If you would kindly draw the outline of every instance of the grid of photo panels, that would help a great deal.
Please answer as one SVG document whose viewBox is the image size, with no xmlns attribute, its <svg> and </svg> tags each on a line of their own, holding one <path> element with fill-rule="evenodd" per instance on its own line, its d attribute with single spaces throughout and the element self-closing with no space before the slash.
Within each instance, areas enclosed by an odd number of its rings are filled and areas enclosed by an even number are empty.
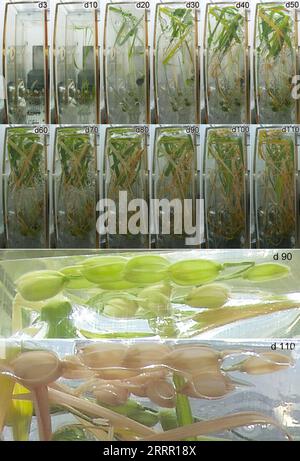
<svg viewBox="0 0 300 461">
<path fill-rule="evenodd" d="M 0 231 L 0 441 L 100 441 L 105 442 L 174 441 L 300 441 L 300 182 L 300 6 L 299 2 L 252 0 L 246 2 L 192 1 L 74 0 L 22 1 L 0 0 Z"/>
</svg>

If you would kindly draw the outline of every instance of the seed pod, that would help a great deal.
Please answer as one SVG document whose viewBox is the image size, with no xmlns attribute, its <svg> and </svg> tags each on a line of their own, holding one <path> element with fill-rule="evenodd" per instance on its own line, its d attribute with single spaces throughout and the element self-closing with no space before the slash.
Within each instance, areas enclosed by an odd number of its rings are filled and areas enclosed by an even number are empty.
<svg viewBox="0 0 300 461">
<path fill-rule="evenodd" d="M 238 369 L 243 372 L 254 375 L 267 374 L 283 370 L 291 366 L 293 362 L 292 362 L 291 358 L 283 354 L 276 352 L 266 352 L 258 355 L 253 355 L 249 357 L 241 363 Z"/>
<path fill-rule="evenodd" d="M 157 285 L 145 288 L 141 290 L 138 296 L 140 308 L 141 307 L 149 312 L 155 313 L 157 315 L 163 315 L 169 312 L 170 308 L 170 299 L 169 299 L 171 288 L 166 284 Z"/>
<path fill-rule="evenodd" d="M 124 362 L 124 366 L 130 368 L 141 368 L 152 365 L 161 364 L 163 359 L 170 351 L 169 347 L 165 344 L 149 343 L 145 342 L 130 346 L 126 355 Z"/>
<path fill-rule="evenodd" d="M 284 278 L 290 274 L 290 268 L 285 265 L 277 263 L 261 263 L 263 264 L 258 264 L 250 268 L 243 274 L 243 278 L 249 281 L 254 282 L 262 282 L 274 280 Z"/>
<path fill-rule="evenodd" d="M 83 363 L 81 362 L 77 356 L 66 356 L 62 361 L 62 377 L 66 379 L 88 379 L 93 377 L 94 376 L 94 372 L 85 367 Z"/>
<path fill-rule="evenodd" d="M 152 296 L 158 293 L 168 298 L 170 297 L 172 289 L 169 283 L 165 281 L 162 281 L 164 282 L 154 285 L 145 287 L 140 291 L 138 296 L 141 301 L 142 304 L 143 300 L 146 302 L 149 300 L 151 300 Z"/>
<path fill-rule="evenodd" d="M 161 407 L 168 408 L 174 408 L 176 404 L 176 393 L 173 385 L 167 381 L 162 379 L 157 380 L 149 382 L 146 386 L 146 392 L 149 399 L 154 403 Z"/>
<path fill-rule="evenodd" d="M 41 271 L 36 271 L 25 274 L 19 278 L 16 282 L 16 289 L 26 301 L 41 301 L 55 296 L 62 291 L 67 280 L 67 278 L 61 273 L 57 271 L 47 270 Z"/>
<path fill-rule="evenodd" d="M 142 398 L 146 398 L 147 397 L 147 393 L 146 386 L 145 384 L 141 385 L 132 385 L 130 386 L 130 390 L 131 394 Z"/>
<path fill-rule="evenodd" d="M 49 320 L 49 319 L 58 321 L 58 323 L 61 319 L 66 317 L 70 315 L 72 311 L 72 306 L 70 302 L 66 301 L 64 301 L 52 300 L 43 306 L 41 310 L 41 320 Z"/>
<path fill-rule="evenodd" d="M 72 305 L 67 301 L 54 301 L 49 302 L 41 309 L 40 320 L 45 321 L 48 325 L 47 338 L 72 338 L 77 337 L 77 332 L 70 317 L 72 310 Z"/>
<path fill-rule="evenodd" d="M 187 260 L 179 261 L 175 263 L 170 266 L 168 271 L 170 277 L 173 282 L 179 285 L 190 286 L 194 285 L 198 285 L 208 283 L 214 281 L 217 277 L 222 269 L 222 265 L 213 261 L 204 259 L 193 259 L 191 260 Z"/>
<path fill-rule="evenodd" d="M 97 370 L 97 376 L 102 379 L 109 380 L 122 380 L 131 378 L 135 376 L 139 373 L 139 371 L 125 368 L 117 367 L 113 368 L 107 368 L 99 370 Z"/>
<path fill-rule="evenodd" d="M 168 366 L 175 370 L 195 375 L 201 372 L 208 371 L 212 371 L 214 372 L 219 371 L 219 353 L 214 350 L 207 347 L 197 346 L 185 346 L 174 349 L 168 356 L 167 355 L 164 359 L 163 363 Z"/>
<path fill-rule="evenodd" d="M 81 266 L 69 266 L 60 270 L 60 272 L 69 278 L 64 286 L 69 289 L 76 289 L 76 290 L 95 287 L 96 285 L 90 282 L 85 278 L 83 276 L 81 273 Z"/>
<path fill-rule="evenodd" d="M 119 280 L 115 281 L 107 282 L 102 282 L 97 286 L 100 288 L 104 290 L 114 291 L 118 291 L 132 289 L 130 288 L 136 287 L 136 284 L 129 282 L 125 280 Z"/>
<path fill-rule="evenodd" d="M 180 392 L 190 397 L 198 398 L 213 399 L 217 399 L 223 397 L 235 388 L 230 379 L 226 375 L 219 371 L 205 371 L 195 375 L 194 374 L 192 381 L 188 383 L 182 388 Z"/>
<path fill-rule="evenodd" d="M 128 399 L 129 395 L 128 390 L 124 387 L 118 386 L 114 384 L 102 384 L 94 393 L 98 403 L 101 404 L 114 406 L 117 405 L 122 405 L 126 403 Z"/>
<path fill-rule="evenodd" d="M 104 307 L 103 314 L 110 317 L 123 318 L 129 318 L 134 317 L 138 308 L 138 304 L 134 301 L 130 299 L 122 298 L 116 298 L 111 299 L 106 302 Z"/>
<path fill-rule="evenodd" d="M 164 258 L 160 256 L 156 255 L 143 255 L 134 257 L 127 262 L 124 273 L 124 277 L 127 281 L 138 284 L 143 285 L 155 283 L 159 282 L 167 278 L 167 269 L 169 266 L 169 262 Z"/>
<path fill-rule="evenodd" d="M 53 382 L 61 376 L 62 369 L 62 365 L 57 355 L 49 351 L 30 351 L 21 353 L 18 357 L 13 360 L 10 365 L 14 371 L 15 376 L 21 380 L 25 386 L 28 385 L 31 387 L 39 386 Z"/>
<path fill-rule="evenodd" d="M 214 283 L 216 284 L 210 284 L 194 288 L 185 298 L 185 303 L 189 306 L 193 307 L 214 308 L 219 308 L 223 306 L 228 300 L 230 295 L 230 291 L 226 285 L 220 284 Z"/>
<path fill-rule="evenodd" d="M 159 379 L 165 379 L 169 373 L 165 368 L 159 370 L 155 370 L 153 371 L 152 368 L 149 369 L 145 372 L 141 373 L 134 377 L 129 379 L 127 383 L 137 385 L 142 385 L 146 384 L 151 381 L 155 381 Z"/>
<path fill-rule="evenodd" d="M 126 258 L 118 256 L 101 256 L 89 259 L 84 262 L 81 267 L 81 272 L 84 277 L 89 281 L 96 284 L 101 287 L 101 284 L 116 283 L 123 280 L 123 273 L 127 260 Z"/>
<path fill-rule="evenodd" d="M 168 372 L 166 369 L 162 369 L 158 370 L 154 368 L 154 372 L 151 368 L 147 371 L 131 378 L 129 378 L 126 382 L 128 386 L 129 391 L 134 395 L 141 397 L 147 397 L 147 391 L 146 386 L 151 382 L 156 381 L 160 379 L 166 379 Z"/>
<path fill-rule="evenodd" d="M 15 359 L 11 363 L 15 378 L 18 382 L 31 391 L 33 403 L 34 401 L 35 414 L 37 418 L 37 422 L 40 440 L 49 441 L 52 435 L 51 422 L 48 394 L 48 384 L 55 382 L 61 376 L 62 370 L 61 362 L 56 354 L 48 351 L 31 351 L 22 353 Z"/>
<path fill-rule="evenodd" d="M 121 367 L 125 356 L 127 351 L 127 347 L 123 344 L 107 343 L 96 343 L 86 346 L 80 350 L 78 356 L 83 364 L 88 367 L 94 369 L 98 369 L 114 367 Z"/>
</svg>

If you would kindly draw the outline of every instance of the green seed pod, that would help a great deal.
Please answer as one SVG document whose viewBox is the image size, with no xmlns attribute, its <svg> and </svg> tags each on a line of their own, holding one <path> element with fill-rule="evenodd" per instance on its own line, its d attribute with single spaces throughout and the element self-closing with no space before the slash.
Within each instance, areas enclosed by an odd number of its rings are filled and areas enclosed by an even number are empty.
<svg viewBox="0 0 300 461">
<path fill-rule="evenodd" d="M 193 307 L 214 308 L 219 308 L 223 306 L 228 300 L 230 295 L 230 291 L 227 286 L 220 284 L 216 283 L 214 284 L 210 284 L 194 288 L 185 298 L 185 303 L 189 306 Z"/>
<path fill-rule="evenodd" d="M 101 284 L 105 283 L 115 283 L 123 280 L 123 273 L 127 260 L 126 258 L 117 256 L 103 256 L 89 259 L 84 262 L 81 267 L 81 274 L 89 281 L 96 284 L 101 287 Z"/>
<path fill-rule="evenodd" d="M 249 269 L 243 274 L 243 278 L 249 281 L 254 282 L 262 282 L 274 280 L 284 278 L 290 274 L 290 268 L 285 265 L 277 263 L 261 263 L 263 264 L 258 264 L 254 266 Z"/>
<path fill-rule="evenodd" d="M 100 282 L 102 283 L 98 284 L 98 287 L 104 290 L 114 291 L 118 291 L 127 290 L 136 287 L 136 284 L 129 282 L 125 280 L 117 280 L 119 281 L 105 282 Z"/>
<path fill-rule="evenodd" d="M 135 315 L 138 308 L 138 304 L 134 301 L 130 299 L 123 298 L 116 298 L 118 297 L 109 299 L 106 303 L 103 310 L 103 314 L 110 317 L 123 318 L 130 318 Z"/>
<path fill-rule="evenodd" d="M 163 283 L 158 285 L 147 287 L 140 291 L 139 296 L 138 294 L 140 308 L 141 307 L 146 310 L 146 311 L 161 315 L 168 313 L 170 310 L 170 301 L 169 296 L 170 298 L 171 288 L 167 283 L 163 284 Z"/>
<path fill-rule="evenodd" d="M 81 267 L 79 266 L 69 266 L 60 270 L 60 272 L 69 278 L 65 284 L 65 288 L 72 289 L 78 289 L 92 288 L 96 286 L 96 285 L 90 282 L 85 278 L 82 276 L 81 271 Z"/>
<path fill-rule="evenodd" d="M 57 271 L 49 270 L 44 270 L 40 271 L 36 271 L 25 274 L 19 278 L 16 282 L 16 289 L 26 301 L 41 301 L 56 296 L 63 289 L 67 279 L 63 274 Z"/>
<path fill-rule="evenodd" d="M 213 261 L 204 259 L 195 259 L 191 260 L 187 260 L 179 261 L 171 265 L 168 270 L 171 280 L 177 284 L 187 286 L 198 285 L 208 283 L 214 281 L 217 277 L 222 269 L 222 265 Z"/>
<path fill-rule="evenodd" d="M 144 297 L 148 297 L 148 293 L 150 297 L 150 295 L 155 292 L 157 293 L 158 292 L 162 294 L 168 298 L 170 297 L 171 293 L 172 290 L 170 284 L 166 281 L 162 281 L 164 282 L 155 285 L 149 286 L 146 287 L 141 290 L 139 295 L 143 294 Z"/>
<path fill-rule="evenodd" d="M 142 255 L 134 257 L 127 262 L 124 273 L 124 277 L 127 281 L 141 285 L 145 285 L 159 282 L 167 278 L 167 269 L 169 266 L 169 262 L 164 258 L 160 256 L 154 255 Z"/>
<path fill-rule="evenodd" d="M 49 302 L 41 309 L 41 320 L 51 319 L 52 320 L 58 320 L 62 318 L 64 318 L 70 315 L 72 311 L 72 306 L 70 302 L 66 301 L 58 301 L 54 300 Z"/>
</svg>

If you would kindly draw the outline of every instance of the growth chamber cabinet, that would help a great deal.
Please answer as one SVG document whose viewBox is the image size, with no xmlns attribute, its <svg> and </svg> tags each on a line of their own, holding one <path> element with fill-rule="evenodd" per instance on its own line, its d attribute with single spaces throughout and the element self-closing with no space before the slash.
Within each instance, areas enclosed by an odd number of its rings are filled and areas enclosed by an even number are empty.
<svg viewBox="0 0 300 461">
<path fill-rule="evenodd" d="M 227 3 L 209 3 L 206 8 L 204 47 L 204 74 L 206 119 L 207 123 L 248 123 L 250 115 L 249 102 L 249 83 L 248 10 L 237 9 L 234 2 Z"/>
<path fill-rule="evenodd" d="M 257 244 L 258 248 L 293 248 L 300 243 L 297 234 L 298 216 L 297 184 L 296 180 L 298 151 L 295 133 L 283 133 L 282 127 L 256 128 L 256 134 L 254 158 L 254 207 Z"/>
<path fill-rule="evenodd" d="M 209 248 L 247 248 L 249 245 L 248 216 L 249 216 L 247 191 L 247 156 L 246 137 L 244 133 L 233 133 L 231 127 L 221 126 L 206 129 L 205 148 L 203 162 L 203 192 L 205 208 L 206 236 L 206 246 Z"/>
<path fill-rule="evenodd" d="M 254 44 L 254 83 L 256 118 L 256 122 L 264 124 L 273 124 L 296 123 L 299 119 L 299 100 L 293 96 L 293 87 L 298 82 L 293 79 L 299 74 L 298 67 L 298 23 L 295 10 L 291 9 L 286 9 L 284 3 L 257 3 L 255 19 Z"/>
<path fill-rule="evenodd" d="M 167 126 L 169 127 L 157 127 L 155 131 L 152 176 L 152 198 L 160 203 L 159 209 L 155 204 L 152 210 L 153 230 L 153 240 L 152 245 L 157 248 L 183 248 L 187 246 L 193 247 L 198 245 L 195 233 L 195 226 L 199 227 L 199 217 L 196 208 L 196 200 L 198 192 L 197 151 L 197 134 L 187 133 L 186 127 Z"/>
<path fill-rule="evenodd" d="M 107 123 L 122 124 L 141 124 L 149 122 L 149 68 L 148 45 L 148 10 L 136 8 L 135 2 L 125 2 L 123 3 L 111 3 L 106 6 L 104 29 L 104 41 L 103 58 L 106 117 Z"/>
<path fill-rule="evenodd" d="M 183 1 L 174 3 L 157 3 L 156 8 L 154 38 L 154 78 L 156 121 L 163 124 L 168 123 L 172 124 L 193 123 L 199 123 L 199 67 L 198 44 L 198 10 L 188 9 Z"/>
<path fill-rule="evenodd" d="M 114 209 L 108 208 L 108 221 L 116 219 L 112 226 L 116 229 L 115 233 L 110 232 L 110 228 L 106 229 L 101 238 L 103 245 L 109 248 L 149 248 L 148 224 L 149 220 L 148 213 L 148 201 L 149 197 L 148 188 L 147 134 L 143 132 L 138 132 L 135 127 L 118 126 L 106 128 L 103 169 L 104 173 L 103 181 L 104 198 L 114 204 Z M 130 227 L 136 225 L 136 229 Z M 138 209 L 134 204 L 135 200 Z"/>
<path fill-rule="evenodd" d="M 96 223 L 96 206 L 98 199 L 97 141 L 96 134 L 92 134 L 86 133 L 85 127 L 71 127 L 70 126 L 56 128 L 55 137 L 53 168 L 53 178 L 54 182 L 53 186 L 54 220 L 54 245 L 59 248 L 95 248 L 97 244 Z"/>
<path fill-rule="evenodd" d="M 48 197 L 47 144 L 46 135 L 35 133 L 34 127 L 20 127 L 6 127 L 4 145 L 3 168 L 3 210 L 4 214 L 5 246 L 9 248 L 44 248 L 48 246 Z"/>
<path fill-rule="evenodd" d="M 57 3 L 55 13 L 55 22 L 53 44 L 53 58 L 56 122 L 64 124 L 72 124 L 99 123 L 100 104 L 99 99 L 99 68 L 98 45 L 98 9 L 84 9 L 81 2 Z"/>
<path fill-rule="evenodd" d="M 49 111 L 48 56 L 48 38 L 47 34 L 48 24 L 48 10 L 38 8 L 38 2 L 17 2 L 6 4 L 5 11 L 3 37 L 3 71 L 6 84 L 6 96 L 5 105 L 7 122 L 15 124 L 37 124 L 48 123 Z"/>
</svg>

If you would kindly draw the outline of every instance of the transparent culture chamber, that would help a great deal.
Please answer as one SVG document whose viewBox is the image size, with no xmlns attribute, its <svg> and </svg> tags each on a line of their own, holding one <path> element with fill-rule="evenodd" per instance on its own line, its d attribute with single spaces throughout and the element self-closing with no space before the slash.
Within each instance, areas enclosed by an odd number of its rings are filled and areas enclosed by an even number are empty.
<svg viewBox="0 0 300 461">
<path fill-rule="evenodd" d="M 53 166 L 52 174 L 53 184 L 53 209 L 54 227 L 53 246 L 59 248 L 93 248 L 97 247 L 96 216 L 96 205 L 98 201 L 98 186 L 99 182 L 97 156 L 97 134 L 88 132 L 85 127 L 69 126 L 67 127 L 57 127 L 55 131 Z"/>
<path fill-rule="evenodd" d="M 66 249 L 58 256 L 46 257 L 31 257 L 25 254 L 16 261 L 6 253 L 6 260 L 1 261 L 1 314 L 0 335 L 5 337 L 42 339 L 71 338 L 93 339 L 130 338 L 168 338 L 205 340 L 210 339 L 259 339 L 298 338 L 300 333 L 299 275 L 300 255 L 295 249 L 291 254 L 291 259 L 280 263 L 273 258 L 275 250 L 216 250 L 198 250 L 182 250 L 142 252 L 110 251 L 89 255 L 82 250 L 71 256 Z"/>
<path fill-rule="evenodd" d="M 249 74 L 248 13 L 247 9 L 237 9 L 234 1 L 224 3 L 207 3 L 206 8 L 204 31 L 204 74 L 206 123 L 221 123 L 225 124 L 240 123 L 248 123 L 250 115 L 249 86 L 250 82 Z"/>
<path fill-rule="evenodd" d="M 233 132 L 232 127 L 224 126 L 206 128 L 204 148 L 203 167 L 203 196 L 204 200 L 206 229 L 205 236 L 206 241 L 205 245 L 209 248 L 248 248 L 250 243 L 249 234 L 249 204 L 248 193 L 247 144 L 246 134 L 242 132 Z"/>
<path fill-rule="evenodd" d="M 256 5 L 254 40 L 254 70 L 253 70 L 256 119 L 257 123 L 267 124 L 296 123 L 299 118 L 299 102 L 297 98 L 293 96 L 293 88 L 296 83 L 294 78 L 298 73 L 298 23 L 295 10 L 286 8 L 284 3 L 277 2 L 272 3 L 262 3 Z"/>
<path fill-rule="evenodd" d="M 187 9 L 184 2 L 165 2 L 156 4 L 153 51 L 154 63 L 154 90 L 156 122 L 166 124 L 199 123 L 199 103 L 200 97 L 199 93 L 200 85 L 199 78 L 198 31 L 199 11 L 195 9 Z"/>
<path fill-rule="evenodd" d="M 46 9 L 39 9 L 37 0 L 27 2 L 18 2 L 6 3 L 5 10 L 3 34 L 3 72 L 6 83 L 6 95 L 5 102 L 6 118 L 8 123 L 24 125 L 48 123 L 49 119 L 48 56 L 48 38 L 47 34 L 48 22 L 48 13 Z"/>
<path fill-rule="evenodd" d="M 56 123 L 71 124 L 99 123 L 99 113 L 100 109 L 99 90 L 100 83 L 99 79 L 98 32 L 99 11 L 95 9 L 89 9 L 83 8 L 82 2 L 57 3 L 55 11 L 55 20 L 53 42 L 53 61 Z"/>
<path fill-rule="evenodd" d="M 42 248 L 48 246 L 48 203 L 47 138 L 45 134 L 37 133 L 33 126 L 5 127 L 2 166 L 2 199 L 4 230 L 4 246 L 8 248 Z"/>
<path fill-rule="evenodd" d="M 298 173 L 298 145 L 295 132 L 284 132 L 281 126 L 263 127 L 256 128 L 254 160 L 253 166 L 254 170 L 253 181 L 254 207 L 256 235 L 256 243 L 258 248 L 292 248 L 299 246 L 298 203 L 297 177 Z"/>
<path fill-rule="evenodd" d="M 107 123 L 127 124 L 148 123 L 150 115 L 149 98 L 149 67 L 148 44 L 148 30 L 147 11 L 143 9 L 138 9 L 134 2 L 121 2 L 106 4 L 104 27 L 103 58 L 104 86 L 104 93 Z"/>
<path fill-rule="evenodd" d="M 153 200 L 153 207 L 151 213 L 152 248 L 183 248 L 187 246 L 198 246 L 195 229 L 199 224 L 199 217 L 196 212 L 196 202 L 198 194 L 199 181 L 197 167 L 197 135 L 191 132 L 184 126 L 159 126 L 155 128 L 153 150 L 151 196 Z M 160 206 L 155 205 L 158 201 Z"/>
<path fill-rule="evenodd" d="M 108 248 L 149 248 L 149 242 L 148 226 L 149 216 L 148 206 L 149 196 L 149 180 L 147 150 L 147 135 L 144 127 L 137 128 L 129 126 L 106 127 L 105 136 L 104 154 L 103 163 L 103 192 L 101 196 L 107 203 L 107 213 L 105 219 L 108 220 L 108 224 L 100 237 L 100 246 Z M 139 222 L 140 232 L 145 225 L 144 232 L 136 234 L 131 231 L 131 224 L 137 224 L 137 219 Z M 131 207 L 130 204 L 134 205 L 137 200 L 139 203 L 139 217 L 136 216 L 136 206 Z M 109 221 L 111 224 L 114 232 L 110 231 Z M 108 204 L 113 204 L 112 209 Z"/>
<path fill-rule="evenodd" d="M 101 341 L 95 342 L 65 340 L 49 341 L 20 340 L 2 342 L 0 360 L 0 423 L 1 439 L 9 441 L 47 440 L 56 441 L 180 441 L 300 441 L 299 398 L 300 360 L 297 341 L 293 351 L 271 351 L 269 342 L 241 343 L 216 341 L 199 343 L 194 341 Z"/>
</svg>

